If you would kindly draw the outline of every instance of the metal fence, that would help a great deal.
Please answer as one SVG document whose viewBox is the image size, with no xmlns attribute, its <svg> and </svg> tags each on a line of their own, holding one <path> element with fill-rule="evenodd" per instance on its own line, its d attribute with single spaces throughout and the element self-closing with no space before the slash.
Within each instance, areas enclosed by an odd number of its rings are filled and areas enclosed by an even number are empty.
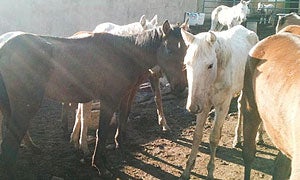
<svg viewBox="0 0 300 180">
<path fill-rule="evenodd" d="M 257 10 L 257 6 L 258 2 L 262 2 L 266 4 L 273 4 L 275 8 L 275 14 L 283 14 L 287 13 L 294 12 L 300 13 L 299 6 L 299 0 L 269 0 L 267 3 L 266 0 L 259 1 L 255 0 L 251 0 L 250 4 L 249 5 L 250 10 L 250 14 L 258 14 Z M 213 10 L 215 8 L 220 5 L 225 5 L 230 7 L 235 5 L 239 3 L 241 1 L 239 0 L 204 0 L 202 6 L 202 13 L 205 13 L 209 18 L 209 16 Z"/>
</svg>

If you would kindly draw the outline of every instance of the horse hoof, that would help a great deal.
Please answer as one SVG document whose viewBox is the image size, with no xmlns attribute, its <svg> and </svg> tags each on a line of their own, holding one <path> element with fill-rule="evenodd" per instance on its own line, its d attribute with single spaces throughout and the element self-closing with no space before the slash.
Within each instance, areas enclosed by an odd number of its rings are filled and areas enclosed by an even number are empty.
<svg viewBox="0 0 300 180">
<path fill-rule="evenodd" d="M 242 142 L 238 142 L 234 144 L 233 145 L 234 148 L 238 148 L 242 149 L 243 145 L 242 147 Z"/>
<path fill-rule="evenodd" d="M 167 124 L 166 126 L 162 126 L 162 130 L 163 132 L 170 131 L 172 130 L 170 128 Z"/>
<path fill-rule="evenodd" d="M 102 173 L 97 167 L 93 166 L 97 169 L 98 173 L 98 174 L 101 178 L 106 179 L 112 179 L 113 178 L 113 174 L 108 170 L 107 169 L 103 170 L 102 169 Z"/>
<path fill-rule="evenodd" d="M 263 140 L 261 140 L 257 142 L 257 145 L 264 145 L 265 144 Z"/>
</svg>

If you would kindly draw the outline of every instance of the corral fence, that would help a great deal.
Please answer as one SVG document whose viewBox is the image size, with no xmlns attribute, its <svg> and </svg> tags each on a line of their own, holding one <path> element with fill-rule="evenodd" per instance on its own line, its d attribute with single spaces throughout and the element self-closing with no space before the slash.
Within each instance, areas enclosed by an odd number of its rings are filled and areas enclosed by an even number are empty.
<svg viewBox="0 0 300 180">
<path fill-rule="evenodd" d="M 250 10 L 250 14 L 257 14 L 257 6 L 259 2 L 261 2 L 265 4 L 273 4 L 275 8 L 275 13 L 278 14 L 284 14 L 292 12 L 300 13 L 299 6 L 300 3 L 299 0 L 267 0 L 269 1 L 264 0 L 260 1 L 256 0 L 251 0 L 250 4 L 249 5 Z M 241 1 L 239 0 L 204 0 L 202 6 L 202 13 L 204 13 L 208 15 L 210 15 L 214 8 L 215 8 L 220 5 L 225 5 L 230 7 L 235 5 L 239 3 Z"/>
<path fill-rule="evenodd" d="M 247 16 L 247 22 L 244 23 L 245 27 L 246 26 L 250 29 L 255 31 L 256 32 L 259 20 L 260 20 L 260 16 L 261 16 L 257 10 L 258 3 L 261 2 L 265 4 L 273 4 L 274 6 L 274 10 L 272 16 L 272 25 L 276 25 L 279 16 L 293 12 L 300 14 L 300 1 L 298 0 L 252 0 L 249 4 L 250 13 Z M 203 25 L 199 26 L 194 26 L 195 32 L 200 31 L 205 31 L 209 29 L 210 25 L 211 14 L 214 9 L 218 6 L 221 5 L 225 5 L 229 7 L 231 7 L 239 3 L 241 1 L 239 0 L 198 0 L 197 2 L 198 10 L 198 14 L 206 16 L 205 17 L 205 22 Z"/>
</svg>

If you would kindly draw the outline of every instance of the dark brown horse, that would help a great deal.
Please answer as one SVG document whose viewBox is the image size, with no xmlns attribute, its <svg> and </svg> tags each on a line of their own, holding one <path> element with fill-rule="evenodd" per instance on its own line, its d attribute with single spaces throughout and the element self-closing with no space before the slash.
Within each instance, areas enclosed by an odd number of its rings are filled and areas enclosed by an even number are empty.
<svg viewBox="0 0 300 180">
<path fill-rule="evenodd" d="M 113 114 L 118 110 L 121 101 L 124 95 L 128 94 L 128 89 L 134 86 L 140 76 L 156 65 L 160 66 L 167 75 L 175 71 L 180 77 L 182 74 L 182 67 L 178 65 L 179 69 L 173 71 L 173 65 L 182 61 L 182 56 L 177 56 L 177 52 L 183 48 L 181 40 L 178 36 L 174 37 L 174 34 L 180 33 L 179 27 L 173 29 L 166 20 L 162 27 L 139 34 L 134 36 L 122 37 L 104 33 L 93 34 L 90 36 L 74 39 L 43 36 L 25 33 L 14 37 L 6 42 L 1 43 L 0 56 L 0 93 L 0 108 L 4 115 L 8 130 L 3 140 L 0 162 L 5 165 L 9 175 L 13 176 L 13 170 L 17 157 L 19 145 L 27 130 L 30 121 L 39 108 L 43 98 L 46 97 L 62 102 L 88 102 L 94 99 L 100 99 L 101 103 L 101 116 L 99 120 L 99 129 L 97 135 L 97 141 L 93 157 L 92 165 L 98 169 L 100 174 L 105 175 L 109 174 L 104 151 L 104 145 L 109 129 L 109 124 Z M 171 83 L 178 89 L 185 89 L 185 84 L 177 83 L 171 79 Z"/>
</svg>

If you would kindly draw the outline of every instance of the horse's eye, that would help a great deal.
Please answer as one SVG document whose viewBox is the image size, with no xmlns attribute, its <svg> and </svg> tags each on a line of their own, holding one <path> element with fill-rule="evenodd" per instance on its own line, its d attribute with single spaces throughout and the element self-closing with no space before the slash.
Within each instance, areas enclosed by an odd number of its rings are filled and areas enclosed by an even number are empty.
<svg viewBox="0 0 300 180">
<path fill-rule="evenodd" d="M 213 64 L 210 64 L 208 67 L 208 69 L 211 69 L 213 66 Z"/>
</svg>

